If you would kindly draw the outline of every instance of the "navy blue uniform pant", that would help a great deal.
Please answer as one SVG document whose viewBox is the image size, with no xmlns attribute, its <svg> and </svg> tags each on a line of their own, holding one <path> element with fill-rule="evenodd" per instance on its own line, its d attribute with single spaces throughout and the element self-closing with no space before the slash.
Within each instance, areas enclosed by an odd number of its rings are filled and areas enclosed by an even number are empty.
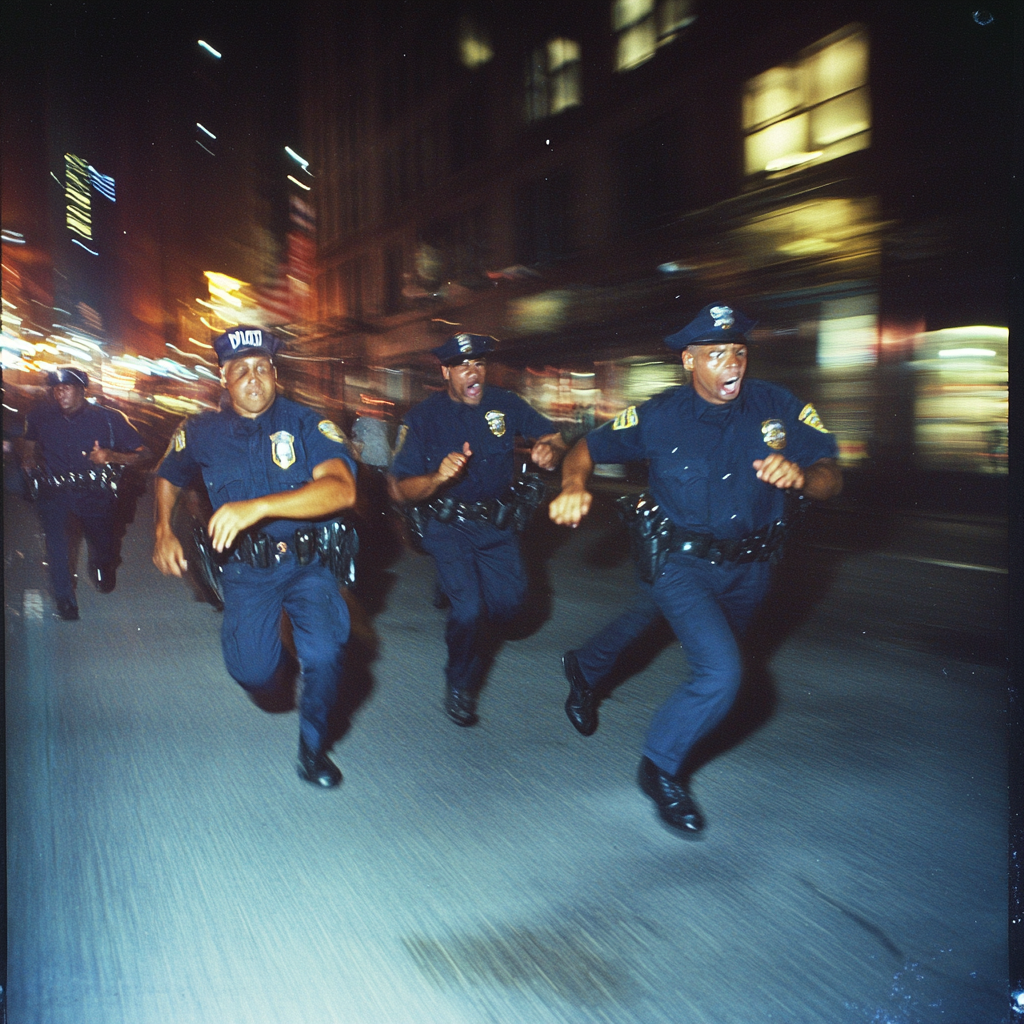
<svg viewBox="0 0 1024 1024">
<path fill-rule="evenodd" d="M 280 674 L 286 670 L 289 660 L 281 640 L 281 615 L 286 612 L 290 620 L 295 648 L 302 671 L 302 690 L 299 704 L 301 736 L 316 751 L 328 744 L 329 718 L 338 701 L 350 623 L 348 608 L 332 574 L 321 565 L 299 566 L 290 551 L 281 562 L 264 570 L 236 562 L 226 564 L 223 578 L 224 612 L 221 635 L 224 660 L 230 675 L 249 692 L 270 694 L 280 686 Z"/>
<path fill-rule="evenodd" d="M 431 520 L 422 545 L 435 559 L 438 583 L 451 605 L 446 630 L 448 654 L 446 677 L 450 688 L 475 693 L 479 690 L 494 641 L 493 627 L 508 623 L 522 608 L 527 593 L 527 581 L 521 558 L 518 537 L 512 529 L 500 530 L 486 522 L 466 522 L 443 524 Z"/>
<path fill-rule="evenodd" d="M 37 508 L 44 532 L 47 563 L 53 596 L 58 601 L 74 601 L 74 588 L 70 563 L 69 533 L 72 515 L 77 518 L 88 546 L 90 565 L 111 566 L 117 562 L 119 547 L 119 529 L 115 515 L 115 500 L 96 495 L 78 495 L 66 494 L 50 499 L 38 499 Z"/>
<path fill-rule="evenodd" d="M 633 605 L 578 649 L 578 661 L 588 683 L 595 687 L 608 673 L 621 653 L 644 633 L 661 614 L 666 618 L 686 654 L 691 677 L 677 688 L 655 714 L 645 738 L 643 754 L 664 771 L 675 775 L 692 747 L 724 718 L 734 701 L 741 681 L 742 661 L 738 643 L 767 592 L 771 574 L 770 562 L 715 564 L 679 553 L 670 557 L 664 570 L 653 585 L 640 583 Z"/>
</svg>

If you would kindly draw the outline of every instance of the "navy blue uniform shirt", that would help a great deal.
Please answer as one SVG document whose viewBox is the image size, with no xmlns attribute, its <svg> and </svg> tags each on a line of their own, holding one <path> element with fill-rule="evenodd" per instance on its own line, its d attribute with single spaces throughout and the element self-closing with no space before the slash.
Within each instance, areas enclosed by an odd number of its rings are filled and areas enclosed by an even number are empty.
<svg viewBox="0 0 1024 1024">
<path fill-rule="evenodd" d="M 86 402 L 77 412 L 67 417 L 55 402 L 49 401 L 32 409 L 26 416 L 25 440 L 36 442 L 41 450 L 42 460 L 50 473 L 61 474 L 72 472 L 80 473 L 98 468 L 87 458 L 97 440 L 100 447 L 123 452 L 133 452 L 144 446 L 143 439 L 122 413 Z"/>
<path fill-rule="evenodd" d="M 214 510 L 228 502 L 248 500 L 299 488 L 312 480 L 312 470 L 321 463 L 339 457 L 355 475 L 355 465 L 339 428 L 313 410 L 278 395 L 270 408 L 254 419 L 240 416 L 229 407 L 219 412 L 208 411 L 187 419 L 178 427 L 156 472 L 178 488 L 188 485 L 200 469 Z M 301 522 L 289 519 L 271 520 L 261 529 L 276 540 L 289 539 Z"/>
<path fill-rule="evenodd" d="M 741 538 L 777 520 L 783 513 L 785 491 L 758 480 L 752 462 L 777 453 L 805 469 L 821 459 L 837 457 L 838 447 L 834 435 L 826 431 L 812 405 L 802 403 L 785 389 L 765 381 L 746 379 L 736 400 L 719 405 L 706 402 L 689 386 L 670 388 L 638 407 L 631 407 L 586 436 L 590 455 L 595 463 L 616 463 L 649 459 L 650 493 L 677 525 L 724 539 Z"/>
<path fill-rule="evenodd" d="M 391 472 L 397 480 L 435 472 L 443 459 L 451 452 L 462 452 L 464 442 L 468 441 L 472 452 L 463 478 L 443 492 L 462 502 L 471 503 L 502 496 L 512 484 L 515 471 L 514 442 L 516 436 L 533 439 L 555 433 L 558 428 L 514 393 L 502 388 L 486 385 L 479 405 L 469 405 L 452 400 L 446 391 L 434 395 L 411 409 L 404 418 L 398 437 Z"/>
</svg>

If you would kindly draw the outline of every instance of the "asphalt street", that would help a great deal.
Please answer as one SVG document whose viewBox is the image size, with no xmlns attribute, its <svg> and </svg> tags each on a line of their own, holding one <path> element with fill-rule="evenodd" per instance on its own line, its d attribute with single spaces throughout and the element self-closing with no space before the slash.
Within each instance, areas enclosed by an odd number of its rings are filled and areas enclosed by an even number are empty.
<svg viewBox="0 0 1024 1024">
<path fill-rule="evenodd" d="M 692 789 L 710 824 L 702 841 L 687 841 L 664 828 L 634 782 L 642 737 L 651 713 L 686 673 L 682 651 L 663 634 L 652 637 L 603 706 L 598 734 L 584 740 L 566 721 L 560 655 L 600 627 L 631 594 L 631 568 L 606 513 L 574 533 L 542 525 L 528 538 L 535 574 L 534 624 L 500 651 L 480 703 L 481 725 L 459 730 L 441 714 L 444 612 L 433 607 L 431 561 L 408 550 L 370 570 L 350 652 L 351 722 L 333 750 L 346 778 L 338 791 L 316 791 L 295 777 L 296 713 L 269 715 L 254 707 L 222 668 L 218 612 L 151 566 L 150 500 L 143 497 L 126 537 L 117 591 L 105 596 L 79 581 L 80 622 L 57 621 L 45 587 L 39 531 L 30 507 L 17 498 L 5 502 L 9 954 L 8 1009 L 11 1024 L 853 1024 L 984 1024 L 1007 1020 L 1006 523 L 821 510 L 806 524 L 754 634 L 751 674 L 734 714 L 705 747 Z"/>
</svg>

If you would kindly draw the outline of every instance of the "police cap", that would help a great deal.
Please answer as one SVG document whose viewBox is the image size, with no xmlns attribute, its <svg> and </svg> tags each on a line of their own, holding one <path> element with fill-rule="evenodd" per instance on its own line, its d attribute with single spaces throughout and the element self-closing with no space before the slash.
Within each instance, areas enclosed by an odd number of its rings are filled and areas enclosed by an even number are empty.
<svg viewBox="0 0 1024 1024">
<path fill-rule="evenodd" d="M 443 365 L 454 365 L 469 359 L 478 357 L 492 351 L 492 343 L 496 340 L 490 336 L 462 333 L 450 337 L 441 345 L 431 350 L 435 354 Z"/>
<path fill-rule="evenodd" d="M 78 385 L 86 389 L 89 385 L 89 379 L 86 371 L 70 366 L 64 366 L 47 373 L 47 386 L 56 386 L 62 384 Z"/>
<path fill-rule="evenodd" d="M 272 359 L 283 346 L 283 342 L 275 335 L 263 328 L 245 325 L 240 325 L 219 336 L 212 342 L 221 366 L 231 359 L 262 354 Z"/>
<path fill-rule="evenodd" d="M 664 338 L 666 345 L 674 351 L 681 351 L 690 345 L 701 344 L 713 344 L 717 342 L 740 343 L 747 341 L 745 335 L 756 325 L 756 321 L 751 320 L 740 312 L 724 304 L 713 303 L 704 307 L 692 321 L 680 330 Z"/>
</svg>

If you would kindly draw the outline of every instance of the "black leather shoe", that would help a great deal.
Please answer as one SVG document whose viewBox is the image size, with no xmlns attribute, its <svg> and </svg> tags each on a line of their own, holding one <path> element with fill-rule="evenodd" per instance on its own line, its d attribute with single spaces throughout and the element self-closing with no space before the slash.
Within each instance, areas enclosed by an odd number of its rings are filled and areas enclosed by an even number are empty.
<svg viewBox="0 0 1024 1024">
<path fill-rule="evenodd" d="M 574 728 L 584 736 L 590 736 L 597 730 L 598 724 L 597 710 L 600 700 L 595 690 L 588 685 L 579 666 L 576 651 L 567 651 L 562 658 L 563 671 L 570 685 L 570 691 L 565 704 L 565 711 Z"/>
<path fill-rule="evenodd" d="M 116 586 L 116 569 L 113 565 L 108 566 L 90 565 L 90 576 L 94 586 L 97 591 L 104 594 L 112 592 Z"/>
<path fill-rule="evenodd" d="M 77 621 L 79 618 L 79 610 L 76 603 L 72 600 L 57 600 L 56 604 L 57 608 L 57 616 L 61 619 L 67 621 Z"/>
<path fill-rule="evenodd" d="M 665 823 L 685 836 L 696 837 L 701 833 L 704 827 L 704 820 L 699 809 L 689 794 L 684 783 L 662 771 L 645 756 L 641 762 L 638 777 L 639 785 L 643 792 L 655 802 L 660 816 Z"/>
<path fill-rule="evenodd" d="M 476 713 L 476 696 L 468 691 L 454 689 L 449 686 L 446 691 L 444 709 L 449 718 L 457 725 L 464 727 L 475 725 L 478 721 Z"/>
<path fill-rule="evenodd" d="M 305 781 L 322 788 L 335 788 L 342 780 L 342 774 L 335 764 L 331 761 L 325 752 L 314 752 L 300 736 L 299 753 L 297 770 L 300 777 Z"/>
</svg>

